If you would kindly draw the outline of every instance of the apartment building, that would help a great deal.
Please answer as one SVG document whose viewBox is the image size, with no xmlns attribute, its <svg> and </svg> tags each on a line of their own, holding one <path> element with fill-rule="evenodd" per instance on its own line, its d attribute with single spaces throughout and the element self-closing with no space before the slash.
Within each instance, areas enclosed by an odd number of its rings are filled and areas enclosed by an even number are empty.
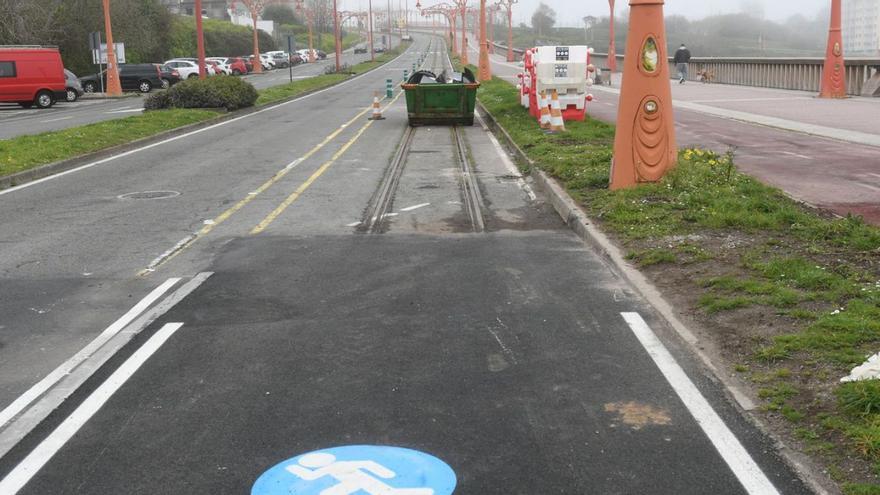
<svg viewBox="0 0 880 495">
<path fill-rule="evenodd" d="M 857 56 L 880 57 L 880 0 L 844 0 L 842 6 L 843 21 L 842 32 L 844 44 L 844 53 L 848 56 Z"/>
</svg>

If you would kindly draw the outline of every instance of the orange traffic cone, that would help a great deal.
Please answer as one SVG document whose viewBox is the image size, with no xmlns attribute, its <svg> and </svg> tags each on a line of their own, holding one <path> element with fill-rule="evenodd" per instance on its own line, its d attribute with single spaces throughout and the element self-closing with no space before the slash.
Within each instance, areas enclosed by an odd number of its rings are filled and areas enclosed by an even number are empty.
<svg viewBox="0 0 880 495">
<path fill-rule="evenodd" d="M 541 90 L 540 97 L 540 117 L 539 124 L 542 129 L 549 129 L 551 124 L 551 118 L 549 104 L 545 92 Z"/>
<path fill-rule="evenodd" d="M 384 120 L 384 117 L 382 116 L 379 102 L 379 98 L 378 93 L 374 93 L 374 97 L 372 105 L 372 114 L 369 120 Z"/>
<path fill-rule="evenodd" d="M 554 133 L 559 132 L 564 132 L 566 131 L 563 117 L 562 117 L 560 104 L 558 98 L 558 94 L 556 90 L 553 90 L 551 100 L 551 110 L 550 108 L 551 116 L 550 131 Z"/>
</svg>

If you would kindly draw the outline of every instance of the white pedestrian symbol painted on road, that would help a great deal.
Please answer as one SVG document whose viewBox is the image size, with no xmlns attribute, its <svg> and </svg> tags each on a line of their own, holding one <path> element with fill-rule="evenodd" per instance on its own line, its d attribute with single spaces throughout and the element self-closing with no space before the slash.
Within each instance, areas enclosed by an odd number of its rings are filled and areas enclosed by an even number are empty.
<svg viewBox="0 0 880 495">
<path fill-rule="evenodd" d="M 296 464 L 288 466 L 286 470 L 304 480 L 313 481 L 326 476 L 334 478 L 339 483 L 322 491 L 319 495 L 351 495 L 359 491 L 363 491 L 370 495 L 434 495 L 434 490 L 430 488 L 394 488 L 373 476 L 389 479 L 396 477 L 396 473 L 377 462 L 367 460 L 363 461 L 338 461 L 334 455 L 326 453 L 315 453 L 303 456 Z"/>
<path fill-rule="evenodd" d="M 429 454 L 410 449 L 392 446 L 352 445 L 322 449 L 305 453 L 277 464 L 262 474 L 253 485 L 250 495 L 452 495 L 458 483 L 454 471 L 443 461 Z"/>
</svg>

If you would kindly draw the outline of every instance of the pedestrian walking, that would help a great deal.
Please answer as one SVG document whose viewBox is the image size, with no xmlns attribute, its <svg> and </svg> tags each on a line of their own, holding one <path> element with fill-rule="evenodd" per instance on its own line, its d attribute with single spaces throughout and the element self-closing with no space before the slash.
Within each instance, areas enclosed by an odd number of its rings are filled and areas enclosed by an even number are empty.
<svg viewBox="0 0 880 495">
<path fill-rule="evenodd" d="M 674 58 L 674 62 L 680 78 L 680 84 L 682 84 L 686 81 L 688 74 L 688 64 L 691 58 L 691 53 L 684 43 L 680 47 L 675 53 Z"/>
</svg>

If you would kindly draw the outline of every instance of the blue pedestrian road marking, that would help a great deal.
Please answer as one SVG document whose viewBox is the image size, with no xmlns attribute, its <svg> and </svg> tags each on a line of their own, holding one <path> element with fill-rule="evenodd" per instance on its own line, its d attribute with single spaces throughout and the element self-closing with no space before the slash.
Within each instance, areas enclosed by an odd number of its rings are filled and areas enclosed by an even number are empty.
<svg viewBox="0 0 880 495">
<path fill-rule="evenodd" d="M 457 481 L 454 472 L 447 464 L 434 456 L 417 451 L 398 447 L 357 445 L 332 448 L 306 453 L 284 461 L 274 466 L 259 477 L 251 490 L 251 495 L 452 495 Z"/>
</svg>

